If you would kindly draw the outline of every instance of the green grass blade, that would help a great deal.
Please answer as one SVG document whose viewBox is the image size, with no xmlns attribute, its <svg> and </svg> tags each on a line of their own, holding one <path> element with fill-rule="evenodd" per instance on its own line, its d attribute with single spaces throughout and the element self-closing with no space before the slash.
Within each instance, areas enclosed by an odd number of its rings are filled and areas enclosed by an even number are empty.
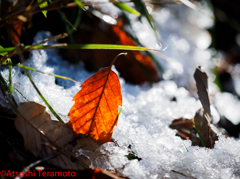
<svg viewBox="0 0 240 179">
<path fill-rule="evenodd" d="M 17 88 L 13 88 L 27 101 L 29 101 Z M 3 79 L 7 82 L 9 81 L 4 78 Z"/>
<path fill-rule="evenodd" d="M 83 10 L 86 11 L 86 10 L 84 6 L 80 0 L 74 0 L 77 5 Z"/>
<path fill-rule="evenodd" d="M 154 30 L 155 36 L 158 40 L 159 41 L 160 41 L 156 26 L 155 25 L 155 24 L 152 17 L 149 13 L 145 5 L 142 1 L 143 0 L 132 0 L 136 8 L 141 14 L 141 15 L 145 16 L 153 30 Z"/>
<path fill-rule="evenodd" d="M 76 29 L 80 23 L 81 18 L 81 14 L 82 10 L 79 8 L 78 7 L 78 12 L 74 25 L 73 25 L 68 21 L 67 21 L 64 19 L 65 15 L 66 14 L 60 14 L 62 13 L 59 9 L 58 12 L 59 12 L 64 23 L 65 28 L 69 38 L 71 44 L 74 44 L 74 38 L 73 40 L 72 34 L 75 30 L 76 31 L 78 30 Z M 79 59 L 76 49 L 73 50 L 76 60 L 77 59 Z M 69 25 L 72 27 L 71 29 L 69 26 Z"/>
<path fill-rule="evenodd" d="M 65 49 L 65 48 L 68 49 L 100 49 L 117 50 L 147 50 L 147 48 L 145 47 L 129 46 L 123 45 L 119 45 L 103 44 L 70 44 L 65 47 L 59 47 Z"/>
<path fill-rule="evenodd" d="M 184 142 L 183 143 L 183 144 L 185 148 L 187 151 L 188 152 L 189 152 Z"/>
<path fill-rule="evenodd" d="M 149 14 L 145 5 L 142 1 L 143 0 L 132 0 L 136 8 L 142 15 L 146 17 L 148 21 L 152 28 L 154 28 L 153 20 L 150 14 Z"/>
<path fill-rule="evenodd" d="M 0 55 L 4 55 L 3 56 L 7 54 L 7 52 L 9 52 L 16 49 L 14 48 L 16 47 L 8 47 L 6 48 L 0 48 Z"/>
<path fill-rule="evenodd" d="M 110 0 L 113 4 L 121 10 L 135 15 L 138 16 L 142 15 L 140 13 L 140 12 L 137 11 L 125 4 L 126 3 L 115 1 L 117 0 Z"/>
<path fill-rule="evenodd" d="M 197 132 L 197 134 L 198 134 L 202 144 L 206 149 L 206 146 L 200 134 L 197 129 L 198 128 L 195 128 Z"/>
<path fill-rule="evenodd" d="M 62 48 L 66 48 L 81 49 L 112 49 L 117 50 L 115 49 L 122 50 L 142 50 L 146 48 L 141 47 L 130 46 L 114 45 L 96 44 L 88 44 L 82 45 L 78 44 L 80 45 L 76 44 L 69 44 L 71 45 L 66 45 L 68 46 Z"/>
<path fill-rule="evenodd" d="M 6 82 L 2 76 L 1 72 L 0 75 L 0 87 L 3 95 L 8 102 L 9 105 L 14 112 L 15 113 L 17 113 L 16 109 L 17 105 L 17 104 L 14 98 L 9 91 L 8 87 Z"/>
<path fill-rule="evenodd" d="M 5 56 L 7 53 L 8 52 L 0 52 L 0 55 Z M 0 49 L 5 49 L 1 46 L 0 44 Z"/>
<path fill-rule="evenodd" d="M 11 64 L 4 62 L 0 63 L 0 64 L 4 65 L 17 66 L 17 67 L 26 69 L 37 72 L 48 75 L 53 76 L 57 78 L 66 79 L 64 80 L 69 80 L 75 83 L 79 83 L 78 82 L 70 78 L 64 76 L 53 74 L 48 73 L 37 70 L 37 69 L 26 66 L 19 64 L 12 64 L 11 62 Z"/>
<path fill-rule="evenodd" d="M 159 71 L 163 74 L 164 70 L 163 68 L 155 57 L 151 52 L 148 51 L 144 52 L 149 56 L 150 56 L 152 61 L 155 63 Z M 143 46 L 142 43 L 141 43 L 136 35 L 133 35 L 126 32 L 132 39 L 135 39 L 133 40 L 137 42 L 137 44 L 139 44 L 141 46 Z M 133 31 L 133 29 L 132 25 L 128 16 L 124 15 L 125 18 L 127 22 L 128 25 L 129 23 L 131 28 Z"/>
<path fill-rule="evenodd" d="M 60 49 L 94 49 L 111 50 L 130 50 L 147 51 L 147 50 L 154 51 L 163 51 L 161 50 L 155 49 L 151 49 L 144 47 L 132 46 L 122 45 L 104 44 L 55 44 L 53 45 L 37 45 L 33 47 L 30 49 L 29 50 L 49 49 L 55 49 L 53 48 Z M 7 52 L 17 49 L 14 47 L 6 47 L 8 48 L 0 49 L 0 53 Z M 25 46 L 24 49 L 31 47 L 31 46 L 27 45 L 29 46 Z"/>
<path fill-rule="evenodd" d="M 9 76 L 9 90 L 12 95 L 13 93 L 12 80 L 12 76 L 11 78 L 12 74 L 12 69 L 11 60 L 9 57 L 8 62 Z"/>
<path fill-rule="evenodd" d="M 59 13 L 62 19 L 63 20 L 69 24 L 70 27 L 71 25 L 72 29 L 74 29 L 76 32 L 77 30 L 73 24 L 67 19 L 65 15 L 61 10 L 57 10 Z"/>
<path fill-rule="evenodd" d="M 75 30 L 76 29 L 78 28 L 80 24 L 82 17 L 82 13 L 83 11 L 82 10 L 78 8 L 77 14 L 75 16 L 75 20 L 73 25 L 75 28 L 75 29 L 71 28 L 73 29 L 69 29 L 69 32 L 67 32 L 69 36 L 69 37 L 71 41 L 72 36 L 71 35 Z"/>
<path fill-rule="evenodd" d="M 26 101 L 30 101 L 16 88 L 15 89 Z"/>
<path fill-rule="evenodd" d="M 222 87 L 219 76 L 217 69 L 217 66 L 215 66 L 212 71 L 215 76 L 214 82 L 217 86 L 219 88 L 220 92 L 223 92 Z"/>
<path fill-rule="evenodd" d="M 118 117 L 119 117 L 122 111 L 122 106 L 118 113 Z"/>
<path fill-rule="evenodd" d="M 65 124 L 63 120 L 62 120 L 51 106 L 44 97 L 39 90 L 32 79 L 28 71 L 26 70 L 28 69 L 24 69 L 25 72 L 33 86 L 37 92 L 38 94 L 44 102 L 48 108 L 49 108 L 52 113 L 61 123 Z"/>
<path fill-rule="evenodd" d="M 62 19 L 63 20 L 69 24 L 75 31 L 77 31 L 74 25 L 72 25 L 72 23 L 66 18 L 65 13 L 64 14 L 61 10 L 57 9 L 57 10 L 60 15 Z M 53 3 L 51 2 L 53 1 L 49 0 L 50 3 Z"/>
<path fill-rule="evenodd" d="M 33 86 L 37 92 L 38 94 L 41 98 L 45 104 L 50 110 L 52 113 L 59 121 L 60 122 L 64 124 L 65 124 L 63 120 L 62 120 L 51 106 L 44 97 L 41 93 L 39 89 L 37 87 L 32 79 L 30 74 L 29 74 L 28 70 L 24 68 L 24 71 L 29 79 Z M 20 47 L 16 47 L 17 53 L 18 51 L 19 57 L 21 62 L 24 63 L 24 61 L 25 61 L 22 53 L 24 48 L 25 48 L 27 47 L 23 47 L 22 50 Z"/>
<path fill-rule="evenodd" d="M 38 6 L 41 8 L 44 8 L 48 6 L 48 2 L 46 1 Z M 46 11 L 42 11 L 43 14 L 46 18 L 47 16 L 47 11 L 45 10 Z M 37 0 L 37 2 L 41 2 L 43 0 Z"/>
<path fill-rule="evenodd" d="M 193 122 L 194 128 L 195 128 L 198 135 L 201 141 L 202 145 L 206 148 L 206 146 L 199 132 L 198 133 L 198 129 L 196 127 L 195 122 Z"/>
</svg>

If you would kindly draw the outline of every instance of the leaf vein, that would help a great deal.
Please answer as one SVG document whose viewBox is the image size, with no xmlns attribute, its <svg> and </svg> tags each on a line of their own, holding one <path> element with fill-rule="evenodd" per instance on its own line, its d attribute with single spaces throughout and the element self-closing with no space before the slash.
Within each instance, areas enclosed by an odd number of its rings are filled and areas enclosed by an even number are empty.
<svg viewBox="0 0 240 179">
<path fill-rule="evenodd" d="M 74 111 L 75 111 L 83 107 L 94 100 L 100 96 L 98 96 L 94 98 L 89 101 L 82 106 L 80 106 L 80 107 L 75 109 Z"/>
<path fill-rule="evenodd" d="M 113 116 L 110 108 L 105 94 L 104 92 L 104 96 L 108 107 L 112 117 L 113 119 Z"/>
<path fill-rule="evenodd" d="M 84 124 L 76 129 L 77 132 L 79 129 L 80 129 L 90 121 L 94 118 L 90 118 L 92 119 L 87 120 Z"/>
<path fill-rule="evenodd" d="M 114 91 L 113 91 L 109 80 L 108 82 L 111 90 L 115 97 L 116 96 L 118 95 L 115 95 Z"/>
<path fill-rule="evenodd" d="M 111 68 L 109 67 L 106 79 L 103 87 L 102 92 L 99 99 L 98 103 L 96 107 L 95 114 L 94 112 L 92 123 L 91 123 L 89 132 L 86 134 L 89 135 L 90 134 L 90 130 L 91 130 L 93 122 L 95 118 L 95 116 L 97 112 L 97 108 L 99 108 L 99 105 L 103 94 L 106 86 L 106 84 L 108 80 L 109 75 L 111 70 Z"/>
<path fill-rule="evenodd" d="M 88 84 L 88 85 L 100 80 L 106 77 L 106 76 L 109 74 L 105 75 L 102 77 L 96 80 L 89 83 Z"/>
<path fill-rule="evenodd" d="M 104 86 L 102 85 L 100 86 L 96 89 L 88 93 L 81 95 L 81 97 L 87 95 L 88 95 L 96 91 L 102 87 Z"/>
<path fill-rule="evenodd" d="M 97 106 L 93 108 L 80 117 L 76 119 L 76 120 L 72 122 L 72 124 L 76 122 L 80 119 L 91 111 L 95 108 L 97 108 Z"/>
</svg>

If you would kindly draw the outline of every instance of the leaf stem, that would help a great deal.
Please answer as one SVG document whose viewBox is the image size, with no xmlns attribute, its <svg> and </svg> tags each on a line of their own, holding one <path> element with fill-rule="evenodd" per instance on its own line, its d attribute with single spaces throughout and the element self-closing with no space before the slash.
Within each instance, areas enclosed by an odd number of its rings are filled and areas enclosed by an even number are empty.
<svg viewBox="0 0 240 179">
<path fill-rule="evenodd" d="M 124 55 L 126 56 L 127 54 L 127 52 L 122 52 L 124 53 L 120 53 L 114 58 L 109 67 L 111 70 L 112 65 L 114 64 L 116 60 L 119 56 Z"/>
</svg>

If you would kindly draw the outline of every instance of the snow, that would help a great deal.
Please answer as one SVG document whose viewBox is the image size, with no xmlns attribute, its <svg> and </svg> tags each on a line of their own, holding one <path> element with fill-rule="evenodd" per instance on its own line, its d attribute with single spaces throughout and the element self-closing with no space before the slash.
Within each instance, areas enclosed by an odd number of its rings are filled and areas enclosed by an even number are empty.
<svg viewBox="0 0 240 179">
<path fill-rule="evenodd" d="M 201 147 L 191 146 L 191 140 L 183 140 L 175 134 L 177 131 L 168 127 L 174 119 L 182 117 L 190 119 L 194 117 L 195 113 L 201 106 L 200 102 L 191 96 L 195 88 L 195 83 L 192 76 L 195 68 L 198 64 L 204 66 L 209 74 L 212 66 L 211 57 L 212 52 L 206 49 L 207 43 L 209 37 L 205 36 L 200 37 L 206 40 L 206 44 L 199 46 L 197 41 L 193 39 L 201 32 L 206 32 L 202 27 L 208 27 L 213 23 L 208 18 L 207 25 L 202 19 L 195 22 L 201 26 L 201 28 L 195 26 L 185 19 L 187 13 L 194 13 L 189 8 L 181 6 L 179 9 L 173 5 L 173 8 L 165 8 L 155 11 L 153 15 L 160 29 L 161 41 L 170 46 L 162 53 L 172 59 L 170 64 L 159 58 L 157 59 L 166 69 L 164 76 L 166 80 L 155 84 L 151 88 L 146 84 L 142 86 L 138 86 L 127 84 L 124 79 L 120 78 L 121 87 L 123 99 L 123 109 L 119 119 L 118 124 L 114 129 L 113 136 L 119 147 L 115 145 L 111 142 L 104 144 L 94 153 L 87 151 L 79 150 L 79 154 L 87 156 L 87 158 L 93 159 L 91 167 L 102 168 L 110 170 L 116 170 L 131 178 L 187 178 L 183 174 L 189 177 L 198 178 L 240 178 L 240 143 L 239 139 L 227 138 L 218 132 L 219 139 L 216 143 L 214 149 L 208 149 Z M 80 89 L 80 85 L 93 74 L 86 71 L 81 63 L 77 65 L 72 65 L 62 59 L 58 54 L 56 50 L 40 50 L 31 52 L 31 57 L 26 61 L 26 65 L 48 73 L 52 73 L 66 76 L 72 78 L 81 84 L 75 84 L 70 81 L 59 79 L 36 72 L 30 71 L 31 76 L 39 89 L 47 100 L 65 122 L 69 121 L 68 113 L 73 104 L 72 98 Z M 17 89 L 30 101 L 34 101 L 39 103 L 45 105 L 31 84 L 29 80 L 18 67 L 13 67 L 12 74 L 14 93 L 14 97 L 18 103 L 27 101 L 15 90 Z M 220 114 L 225 116 L 235 124 L 239 124 L 240 116 L 238 110 L 234 110 L 239 105 L 239 101 L 230 94 L 218 92 L 214 103 Z M 51 36 L 50 32 L 39 32 L 35 37 L 34 44 Z M 129 145 L 131 149 L 141 160 L 128 160 L 126 156 L 130 152 Z M 209 84 L 211 93 L 216 93 L 217 87 L 212 83 L 213 78 L 210 74 Z M 220 116 L 214 106 L 211 106 L 215 123 L 219 120 Z M 8 79 L 8 70 L 6 69 L 1 72 L 4 78 Z M 2 106 L 8 106 L 1 94 L 0 99 Z M 185 24 L 188 28 L 188 32 L 192 35 L 187 36 L 184 28 Z M 56 120 L 49 110 L 47 109 L 53 120 Z M 184 12 L 179 17 L 175 15 L 181 12 Z M 106 154 L 98 156 L 99 152 Z M 202 18 L 199 15 L 195 18 Z M 173 170 L 182 173 L 181 175 Z M 140 28 L 145 25 L 140 24 Z M 114 67 L 112 69 L 118 73 Z M 171 99 L 176 97 L 176 101 Z M 137 24 L 134 29 L 137 30 Z"/>
<path fill-rule="evenodd" d="M 215 99 L 216 97 L 215 104 L 216 106 L 220 114 L 220 115 L 224 116 L 231 121 L 234 125 L 238 125 L 240 122 L 240 111 L 238 109 L 239 105 L 240 107 L 240 102 L 237 97 L 229 93 L 225 92 L 223 93 L 217 93 Z M 231 103 L 228 102 L 231 101 Z M 229 105 L 226 105 L 227 104 Z"/>
</svg>

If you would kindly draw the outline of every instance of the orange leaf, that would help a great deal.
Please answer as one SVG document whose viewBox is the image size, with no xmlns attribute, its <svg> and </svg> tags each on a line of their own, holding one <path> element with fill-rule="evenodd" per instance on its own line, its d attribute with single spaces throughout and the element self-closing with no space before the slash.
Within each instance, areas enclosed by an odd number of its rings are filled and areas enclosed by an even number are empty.
<svg viewBox="0 0 240 179">
<path fill-rule="evenodd" d="M 142 54 L 138 51 L 132 51 L 132 52 L 134 55 L 136 60 L 137 60 L 145 66 L 149 71 L 154 78 L 158 78 L 157 70 L 156 70 L 155 66 L 152 61 L 151 58 Z M 122 45 L 126 45 L 137 46 L 133 41 L 131 37 L 123 30 L 119 27 L 117 26 L 113 26 L 113 31 L 117 34 Z"/>
<path fill-rule="evenodd" d="M 81 85 L 82 89 L 77 93 L 73 99 L 75 103 L 69 112 L 70 120 L 67 125 L 73 129 L 76 134 L 84 134 L 91 138 L 95 140 L 100 144 L 111 141 L 112 134 L 114 125 L 117 125 L 118 115 L 118 106 L 122 104 L 122 100 L 121 89 L 118 77 L 116 73 L 112 71 L 111 66 L 103 69 L 98 72 L 89 78 Z"/>
<path fill-rule="evenodd" d="M 10 41 L 11 41 L 13 45 L 17 46 L 21 35 L 21 31 L 23 26 L 23 22 L 19 20 L 12 23 L 12 24 L 7 26 L 8 37 Z"/>
</svg>

